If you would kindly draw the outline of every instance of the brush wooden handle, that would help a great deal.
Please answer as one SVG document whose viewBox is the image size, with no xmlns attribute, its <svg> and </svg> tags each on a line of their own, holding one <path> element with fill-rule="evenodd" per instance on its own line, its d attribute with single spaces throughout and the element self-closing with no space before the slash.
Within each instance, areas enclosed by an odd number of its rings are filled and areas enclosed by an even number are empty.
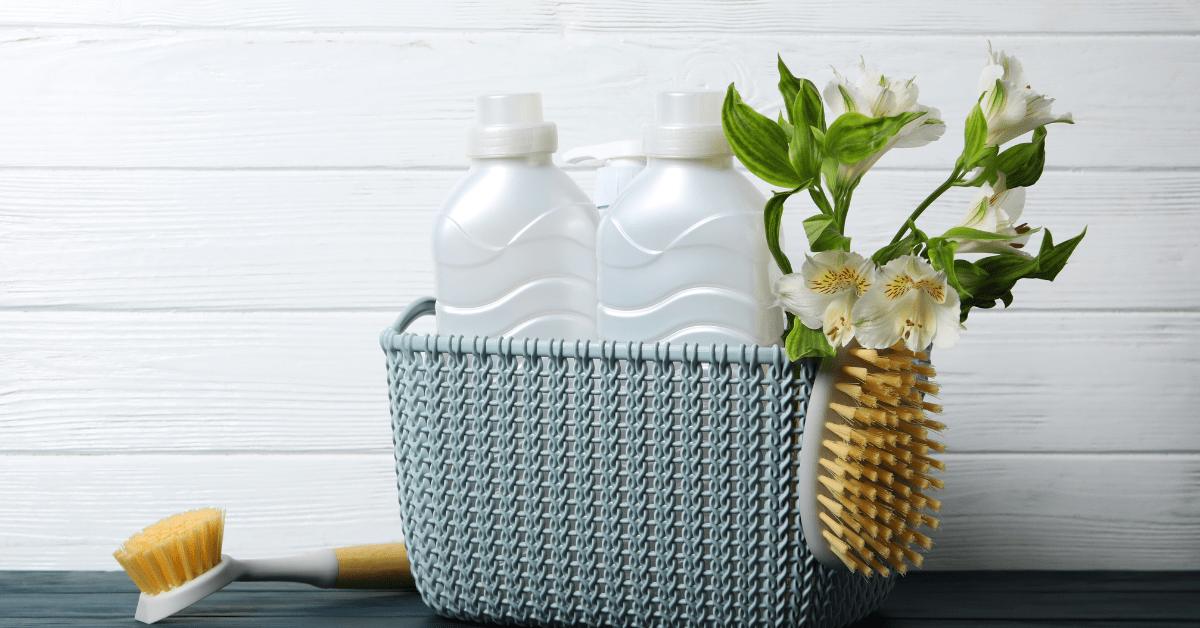
<svg viewBox="0 0 1200 628">
<path fill-rule="evenodd" d="M 391 543 L 338 548 L 334 549 L 338 562 L 338 573 L 335 588 L 368 589 L 415 589 L 415 583 L 411 573 L 405 545 L 401 543 Z"/>
</svg>

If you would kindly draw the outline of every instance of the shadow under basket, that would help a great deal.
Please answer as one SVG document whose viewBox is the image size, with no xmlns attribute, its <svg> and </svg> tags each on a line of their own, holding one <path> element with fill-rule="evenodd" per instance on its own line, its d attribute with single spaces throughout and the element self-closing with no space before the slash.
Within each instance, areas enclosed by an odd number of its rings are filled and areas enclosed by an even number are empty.
<svg viewBox="0 0 1200 628">
<path fill-rule="evenodd" d="M 796 473 L 806 404 L 818 364 L 815 360 L 788 361 L 782 348 L 545 341 L 418 335 L 404 332 L 417 317 L 434 314 L 433 298 L 414 301 L 380 340 L 386 353 L 401 516 L 412 572 L 424 602 L 440 615 L 464 620 L 530 626 L 845 626 L 877 609 L 893 586 L 896 576 L 868 578 L 823 567 L 807 549 L 797 511 Z"/>
</svg>

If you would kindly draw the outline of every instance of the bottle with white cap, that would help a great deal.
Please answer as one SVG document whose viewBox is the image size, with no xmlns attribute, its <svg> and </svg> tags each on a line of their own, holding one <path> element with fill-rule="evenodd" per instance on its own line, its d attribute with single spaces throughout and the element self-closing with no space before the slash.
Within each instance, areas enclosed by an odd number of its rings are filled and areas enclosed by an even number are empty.
<svg viewBox="0 0 1200 628">
<path fill-rule="evenodd" d="M 551 159 L 558 146 L 556 124 L 543 121 L 541 94 L 535 93 L 482 96 L 476 99 L 476 125 L 466 129 L 466 153 L 472 162 L 465 178 L 454 188 L 434 217 L 432 242 L 437 333 L 451 335 L 582 340 L 595 339 L 595 236 L 599 213 L 587 196 Z"/>
<path fill-rule="evenodd" d="M 643 128 L 643 146 L 648 165 L 602 216 L 597 237 L 598 332 L 601 340 L 770 346 L 778 342 L 783 329 L 783 314 L 772 291 L 769 270 L 774 266 L 766 242 L 761 213 L 766 199 L 743 175 L 733 169 L 732 153 L 721 127 L 722 92 L 697 91 L 659 93 L 655 123 Z"/>
</svg>

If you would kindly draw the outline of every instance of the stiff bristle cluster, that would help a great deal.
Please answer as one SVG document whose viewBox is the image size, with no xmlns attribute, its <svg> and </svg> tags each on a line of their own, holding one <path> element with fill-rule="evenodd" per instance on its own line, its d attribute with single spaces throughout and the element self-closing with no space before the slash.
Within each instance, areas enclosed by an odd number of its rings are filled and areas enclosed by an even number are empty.
<svg viewBox="0 0 1200 628">
<path fill-rule="evenodd" d="M 931 452 L 945 452 L 945 445 L 928 437 L 931 431 L 944 431 L 945 424 L 927 418 L 927 412 L 941 413 L 941 406 L 925 401 L 922 394 L 937 395 L 939 386 L 929 381 L 935 374 L 925 353 L 908 351 L 900 344 L 885 350 L 854 348 L 839 374 L 836 389 L 854 401 L 852 405 L 830 402 L 830 407 L 845 420 L 845 424 L 826 423 L 826 427 L 835 437 L 822 439 L 827 454 L 819 460 L 818 479 L 830 493 L 818 495 L 822 533 L 832 550 L 850 569 L 869 577 L 873 572 L 888 576 L 892 569 L 905 574 L 909 564 L 920 567 L 923 557 L 915 548 L 930 550 L 932 539 L 918 531 L 923 526 L 936 530 L 939 520 L 922 511 L 939 511 L 942 503 L 927 494 L 927 490 L 944 488 L 944 482 L 929 475 L 932 470 L 945 470 L 945 464 L 931 457 Z"/>
<path fill-rule="evenodd" d="M 154 595 L 178 586 L 206 572 L 220 562 L 225 511 L 213 508 L 205 508 L 174 515 L 155 523 L 129 538 L 113 555 L 142 592 Z"/>
</svg>

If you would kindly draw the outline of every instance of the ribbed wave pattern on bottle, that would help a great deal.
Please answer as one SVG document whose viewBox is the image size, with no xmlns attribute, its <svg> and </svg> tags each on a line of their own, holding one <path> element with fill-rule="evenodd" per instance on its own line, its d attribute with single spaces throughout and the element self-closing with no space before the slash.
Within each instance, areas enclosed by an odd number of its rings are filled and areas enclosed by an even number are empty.
<svg viewBox="0 0 1200 628">
<path fill-rule="evenodd" d="M 771 345 L 777 341 L 782 329 L 781 315 L 767 277 L 770 261 L 761 242 L 761 218 L 752 212 L 737 211 L 713 215 L 695 223 L 666 244 L 636 240 L 616 216 L 605 215 L 598 230 L 599 277 L 597 326 L 601 338 L 620 340 Z"/>
<path fill-rule="evenodd" d="M 596 210 L 588 204 L 572 204 L 550 209 L 520 229 L 507 242 L 495 242 L 496 232 L 472 233 L 446 214 L 436 216 L 433 227 L 435 240 L 441 244 L 433 252 L 438 296 L 437 311 L 438 333 L 452 335 L 591 339 L 595 337 L 595 253 L 592 227 Z"/>
</svg>

